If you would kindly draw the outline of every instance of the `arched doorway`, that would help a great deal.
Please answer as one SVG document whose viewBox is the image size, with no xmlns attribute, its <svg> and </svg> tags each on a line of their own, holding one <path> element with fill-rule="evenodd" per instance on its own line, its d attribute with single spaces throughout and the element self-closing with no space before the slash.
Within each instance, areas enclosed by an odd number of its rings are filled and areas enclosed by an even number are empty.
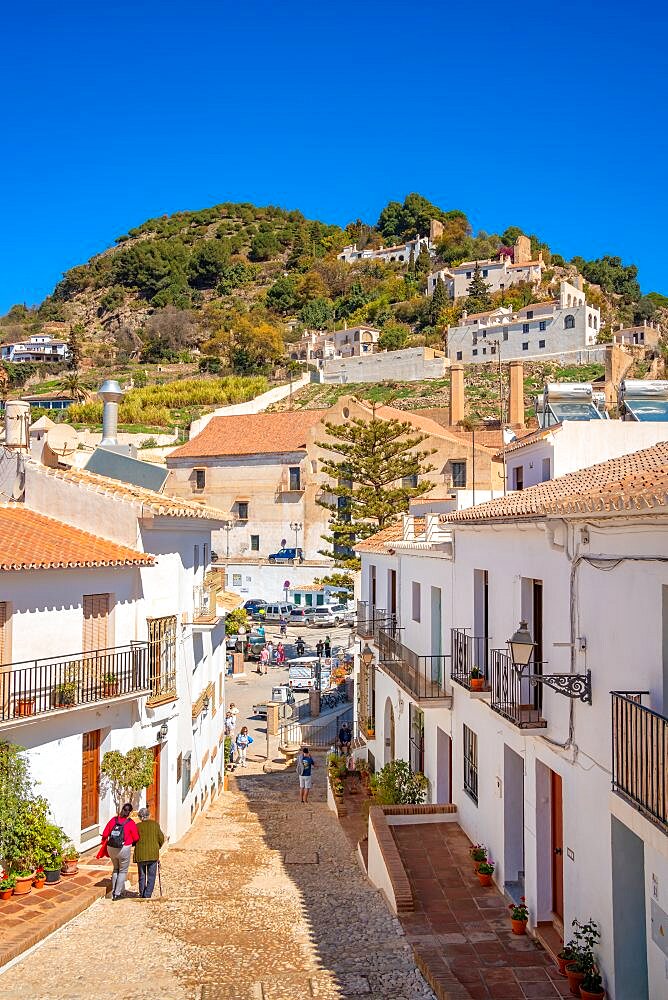
<svg viewBox="0 0 668 1000">
<path fill-rule="evenodd" d="M 395 721 L 393 707 L 390 697 L 386 699 L 384 718 L 385 764 L 389 763 L 395 759 Z"/>
</svg>

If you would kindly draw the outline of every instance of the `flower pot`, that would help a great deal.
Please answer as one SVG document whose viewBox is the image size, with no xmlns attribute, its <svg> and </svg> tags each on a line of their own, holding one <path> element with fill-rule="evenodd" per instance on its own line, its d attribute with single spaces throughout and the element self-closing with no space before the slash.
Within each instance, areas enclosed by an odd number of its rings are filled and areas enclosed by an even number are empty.
<svg viewBox="0 0 668 1000">
<path fill-rule="evenodd" d="M 58 869 L 45 870 L 46 882 L 48 884 L 56 884 L 60 882 L 61 876 L 61 872 L 60 868 L 56 868 Z"/>
<path fill-rule="evenodd" d="M 527 921 L 525 920 L 517 920 L 511 917 L 511 925 L 512 933 L 516 935 L 525 935 L 526 931 Z"/>
<path fill-rule="evenodd" d="M 604 1000 L 605 996 L 605 990 L 597 992 L 591 992 L 582 988 L 581 985 L 579 989 L 579 994 L 582 1000 Z"/>
<path fill-rule="evenodd" d="M 20 717 L 30 716 L 35 714 L 35 698 L 18 698 L 16 702 L 16 715 Z"/>
<path fill-rule="evenodd" d="M 35 889 L 41 889 L 45 885 L 46 879 L 44 875 L 42 877 L 34 879 L 33 884 Z"/>
<path fill-rule="evenodd" d="M 484 676 L 480 678 L 469 678 L 470 690 L 475 691 L 483 691 L 485 681 Z"/>
<path fill-rule="evenodd" d="M 481 886 L 486 887 L 492 886 L 492 876 L 488 874 L 483 874 L 478 871 L 477 876 Z"/>
<path fill-rule="evenodd" d="M 115 682 L 105 682 L 103 685 L 103 695 L 105 698 L 116 697 L 119 692 L 119 685 L 117 681 Z"/>
<path fill-rule="evenodd" d="M 566 977 L 566 964 L 573 959 L 561 957 L 562 956 L 557 955 L 556 959 L 559 971 L 562 976 Z"/>
<path fill-rule="evenodd" d="M 8 889 L 0 891 L 0 900 L 6 900 L 10 899 L 13 893 L 13 888 Z"/>
<path fill-rule="evenodd" d="M 61 875 L 72 875 L 77 873 L 78 869 L 78 862 L 77 858 L 72 860 L 64 860 L 61 869 Z"/>
<path fill-rule="evenodd" d="M 14 893 L 17 895 L 29 894 L 31 892 L 33 883 L 33 873 L 24 877 L 17 878 L 14 889 Z"/>
<path fill-rule="evenodd" d="M 577 967 L 571 964 L 566 964 L 566 975 L 568 979 L 569 988 L 572 995 L 580 998 L 580 984 L 584 978 L 585 973 L 578 970 Z"/>
</svg>

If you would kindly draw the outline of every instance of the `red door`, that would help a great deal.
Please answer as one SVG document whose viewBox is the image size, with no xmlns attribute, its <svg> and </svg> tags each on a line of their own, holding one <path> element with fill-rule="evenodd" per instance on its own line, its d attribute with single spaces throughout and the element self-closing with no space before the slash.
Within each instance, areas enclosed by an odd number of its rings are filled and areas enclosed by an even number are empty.
<svg viewBox="0 0 668 1000">
<path fill-rule="evenodd" d="M 154 761 L 153 759 L 153 776 L 151 784 L 146 791 L 146 804 L 150 811 L 150 818 L 159 822 L 160 796 L 160 761 L 161 745 L 156 745 L 153 748 Z"/>
<path fill-rule="evenodd" d="M 562 799 L 562 778 L 557 774 L 551 771 L 551 817 L 552 849 L 552 908 L 555 918 L 563 924 L 563 822 Z"/>
</svg>

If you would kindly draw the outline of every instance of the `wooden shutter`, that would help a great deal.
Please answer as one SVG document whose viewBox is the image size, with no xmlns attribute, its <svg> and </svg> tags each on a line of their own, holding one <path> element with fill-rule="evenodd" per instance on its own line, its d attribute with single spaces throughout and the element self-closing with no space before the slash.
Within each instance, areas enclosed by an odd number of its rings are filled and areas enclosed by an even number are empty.
<svg viewBox="0 0 668 1000">
<path fill-rule="evenodd" d="M 7 663 L 10 657 L 9 652 L 9 643 L 8 608 L 7 602 L 0 602 L 0 665 Z"/>
<path fill-rule="evenodd" d="M 110 594 L 83 595 L 83 653 L 108 648 L 108 630 Z"/>
</svg>

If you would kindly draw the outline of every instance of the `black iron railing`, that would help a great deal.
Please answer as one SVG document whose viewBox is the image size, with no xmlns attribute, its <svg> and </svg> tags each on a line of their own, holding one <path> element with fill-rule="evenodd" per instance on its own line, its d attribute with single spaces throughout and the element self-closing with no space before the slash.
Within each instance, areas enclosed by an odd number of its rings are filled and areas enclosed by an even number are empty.
<svg viewBox="0 0 668 1000">
<path fill-rule="evenodd" d="M 130 645 L 59 657 L 43 658 L 0 666 L 0 722 L 28 716 L 43 715 L 50 712 L 134 694 L 150 693 L 155 679 L 160 676 L 160 651 L 151 649 L 149 643 L 143 642 Z"/>
<path fill-rule="evenodd" d="M 451 628 L 451 679 L 467 689 L 471 689 L 471 671 L 476 666 L 480 672 L 483 683 L 483 687 L 487 689 L 489 678 L 489 662 L 488 647 L 489 641 L 487 637 L 471 635 L 464 629 Z"/>
<path fill-rule="evenodd" d="M 640 699 L 645 692 L 612 692 L 612 789 L 632 804 L 668 835 L 668 719 L 641 704 Z"/>
<path fill-rule="evenodd" d="M 368 605 L 367 602 L 357 600 L 357 612 L 356 631 L 359 636 L 365 638 L 370 638 L 374 636 L 375 630 L 381 623 L 384 624 L 390 615 L 387 610 Z"/>
<path fill-rule="evenodd" d="M 393 628 L 389 631 L 384 628 L 378 628 L 374 639 L 379 651 L 379 668 L 398 683 L 406 692 L 418 699 L 442 699 L 450 696 L 446 687 L 447 661 L 450 657 L 446 654 L 419 655 L 399 641 L 396 635 L 397 629 Z"/>
<path fill-rule="evenodd" d="M 489 656 L 489 680 L 491 695 L 489 704 L 492 709 L 520 728 L 544 728 L 547 724 L 535 702 L 535 686 L 530 683 L 530 672 L 520 675 L 513 665 L 510 655 L 504 650 L 491 650 Z M 529 670 L 539 674 L 542 670 L 542 663 L 531 663 Z"/>
</svg>

